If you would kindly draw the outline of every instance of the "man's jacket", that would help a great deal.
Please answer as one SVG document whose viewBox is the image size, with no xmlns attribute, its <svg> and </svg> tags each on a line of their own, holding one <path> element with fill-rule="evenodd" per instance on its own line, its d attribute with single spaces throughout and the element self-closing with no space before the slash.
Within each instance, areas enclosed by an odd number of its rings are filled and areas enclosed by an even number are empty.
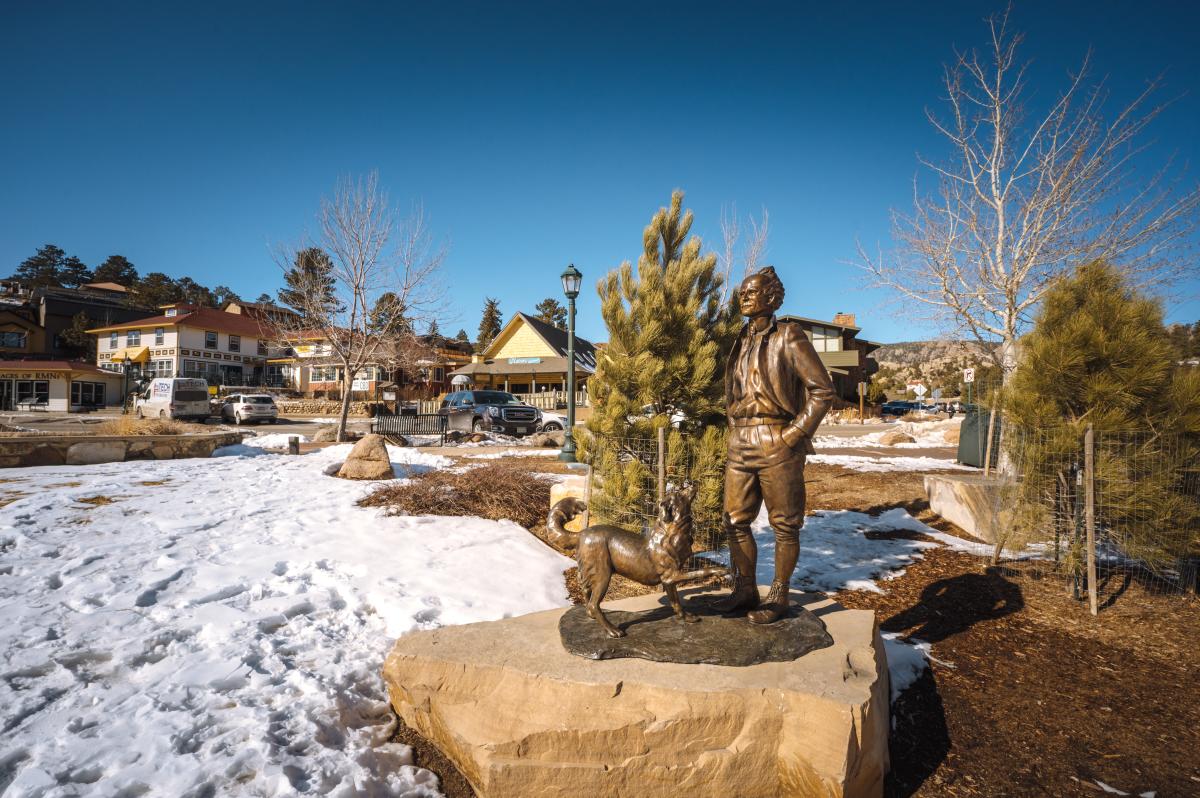
<svg viewBox="0 0 1200 798">
<path fill-rule="evenodd" d="M 801 325 L 797 322 L 775 319 L 759 351 L 758 363 L 750 366 L 759 370 L 762 380 L 762 390 L 791 415 L 793 419 L 785 426 L 798 428 L 804 433 L 803 444 L 806 453 L 815 453 L 811 440 L 832 403 L 834 392 L 830 376 Z M 737 363 L 744 343 L 750 334 L 747 323 L 742 329 L 727 360 L 725 378 L 726 408 L 732 407 L 734 399 L 734 383 Z"/>
</svg>

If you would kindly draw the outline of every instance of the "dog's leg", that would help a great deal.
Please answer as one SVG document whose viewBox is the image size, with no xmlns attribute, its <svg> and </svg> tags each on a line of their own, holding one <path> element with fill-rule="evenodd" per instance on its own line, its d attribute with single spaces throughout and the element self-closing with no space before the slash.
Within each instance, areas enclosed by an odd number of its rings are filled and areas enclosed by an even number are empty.
<svg viewBox="0 0 1200 798">
<path fill-rule="evenodd" d="M 699 617 L 684 610 L 678 592 L 678 588 L 677 584 L 664 582 L 664 589 L 677 618 L 683 622 L 694 623 L 701 621 Z"/>
<path fill-rule="evenodd" d="M 601 610 L 600 604 L 606 594 L 611 578 L 611 570 L 597 568 L 595 573 L 589 575 L 589 582 L 587 608 L 588 614 L 602 625 L 609 637 L 616 638 L 623 637 L 626 633 L 612 624 Z"/>
<path fill-rule="evenodd" d="M 680 584 L 680 583 L 716 577 L 722 577 L 728 575 L 728 570 L 723 567 L 712 567 L 708 568 L 685 572 L 681 571 L 677 571 L 666 574 L 662 577 L 663 584 Z"/>
</svg>

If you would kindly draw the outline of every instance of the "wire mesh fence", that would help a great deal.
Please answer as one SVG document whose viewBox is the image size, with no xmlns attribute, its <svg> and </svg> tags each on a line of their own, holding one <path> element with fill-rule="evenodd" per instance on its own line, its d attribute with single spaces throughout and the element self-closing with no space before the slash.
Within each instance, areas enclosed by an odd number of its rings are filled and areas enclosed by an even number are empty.
<svg viewBox="0 0 1200 798">
<path fill-rule="evenodd" d="M 1006 425 L 999 419 L 991 425 L 991 446 L 985 441 L 982 449 L 993 472 L 984 478 L 988 489 L 991 530 L 997 548 L 1030 560 L 1028 568 L 1039 575 L 1060 575 L 1074 597 L 1088 600 L 1093 612 L 1109 605 L 1134 585 L 1151 594 L 1196 593 L 1200 557 L 1200 440 L 1188 435 L 1163 435 L 1148 431 L 1100 432 L 1079 424 L 1034 428 Z"/>
<path fill-rule="evenodd" d="M 697 493 L 692 505 L 694 555 L 688 567 L 695 568 L 706 564 L 702 554 L 719 550 L 724 543 L 721 511 L 723 494 L 724 436 L 699 437 L 672 430 L 659 429 L 655 438 L 606 436 L 589 433 L 581 441 L 581 456 L 592 468 L 592 479 L 603 484 L 603 490 L 591 490 L 591 519 L 593 523 L 602 522 L 648 533 L 657 519 L 658 503 L 670 489 L 689 483 L 696 486 Z"/>
</svg>

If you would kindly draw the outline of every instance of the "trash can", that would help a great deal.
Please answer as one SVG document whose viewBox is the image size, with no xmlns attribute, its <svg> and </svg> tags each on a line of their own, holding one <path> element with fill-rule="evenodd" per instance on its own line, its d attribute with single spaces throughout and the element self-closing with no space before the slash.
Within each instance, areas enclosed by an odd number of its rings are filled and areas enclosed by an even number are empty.
<svg viewBox="0 0 1200 798">
<path fill-rule="evenodd" d="M 960 430 L 957 460 L 961 464 L 979 468 L 983 468 L 987 443 L 988 427 L 991 414 L 988 410 L 977 405 L 966 405 L 964 413 L 964 417 Z M 1001 421 L 998 416 L 993 435 L 993 448 L 1000 437 Z"/>
</svg>

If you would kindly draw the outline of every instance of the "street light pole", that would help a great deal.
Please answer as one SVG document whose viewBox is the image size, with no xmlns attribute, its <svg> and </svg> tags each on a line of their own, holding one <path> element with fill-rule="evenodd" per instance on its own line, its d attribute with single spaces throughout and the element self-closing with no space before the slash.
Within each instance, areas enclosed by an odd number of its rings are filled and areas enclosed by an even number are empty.
<svg viewBox="0 0 1200 798">
<path fill-rule="evenodd" d="M 559 457 L 560 462 L 577 463 L 576 446 L 573 436 L 573 428 L 575 424 L 575 373 L 576 369 L 574 345 L 575 311 L 575 300 L 578 295 L 582 273 L 570 263 L 561 276 L 564 292 L 568 300 L 568 331 L 567 370 L 568 413 L 564 433 L 564 445 Z"/>
</svg>

